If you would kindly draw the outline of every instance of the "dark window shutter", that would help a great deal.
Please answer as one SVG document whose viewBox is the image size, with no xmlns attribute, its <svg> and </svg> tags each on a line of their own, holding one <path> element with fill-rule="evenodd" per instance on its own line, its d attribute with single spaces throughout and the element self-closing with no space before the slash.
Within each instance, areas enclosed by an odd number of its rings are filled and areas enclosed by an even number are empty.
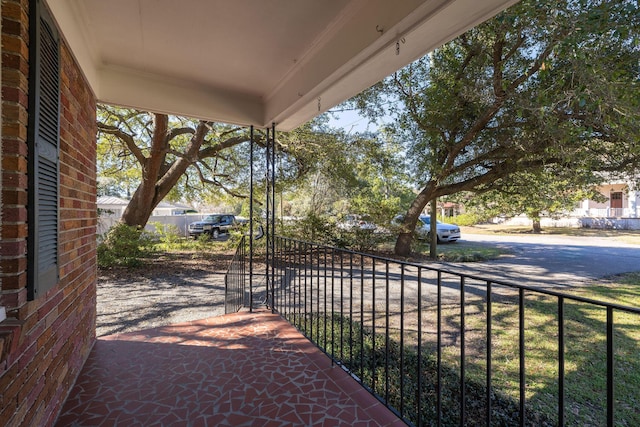
<svg viewBox="0 0 640 427">
<path fill-rule="evenodd" d="M 43 294 L 57 283 L 59 278 L 58 268 L 59 180 L 59 123 L 60 101 L 60 60 L 59 35 L 50 15 L 40 0 L 31 0 L 30 5 L 30 61 L 29 84 L 29 158 L 28 251 L 29 261 L 28 276 L 28 299 L 32 300 Z"/>
</svg>

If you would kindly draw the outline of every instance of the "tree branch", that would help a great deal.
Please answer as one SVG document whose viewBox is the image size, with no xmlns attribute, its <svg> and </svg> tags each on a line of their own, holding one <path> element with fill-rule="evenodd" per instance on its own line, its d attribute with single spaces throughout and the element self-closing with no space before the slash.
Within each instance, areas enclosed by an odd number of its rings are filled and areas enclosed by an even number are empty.
<svg viewBox="0 0 640 427">
<path fill-rule="evenodd" d="M 96 122 L 98 131 L 111 135 L 117 138 L 122 141 L 135 157 L 140 165 L 144 165 L 146 161 L 146 158 L 140 149 L 136 144 L 133 136 L 123 131 L 117 127 L 105 124 L 98 121 Z"/>
<path fill-rule="evenodd" d="M 219 143 L 205 148 L 200 150 L 197 157 L 200 159 L 214 157 L 221 151 L 247 141 L 247 138 L 244 136 L 235 137 L 229 138 Z"/>
<path fill-rule="evenodd" d="M 167 142 L 169 142 L 175 138 L 180 135 L 187 134 L 191 134 L 196 133 L 194 129 L 190 127 L 182 127 L 178 128 L 174 128 L 170 130 L 167 134 L 166 138 Z"/>
<path fill-rule="evenodd" d="M 205 177 L 200 168 L 200 165 L 195 165 L 200 179 L 202 183 L 206 183 L 214 185 L 218 187 L 224 191 L 228 194 L 234 197 L 242 198 L 246 198 L 248 196 L 237 193 L 230 189 L 225 186 L 220 182 L 216 180 L 209 179 Z"/>
</svg>

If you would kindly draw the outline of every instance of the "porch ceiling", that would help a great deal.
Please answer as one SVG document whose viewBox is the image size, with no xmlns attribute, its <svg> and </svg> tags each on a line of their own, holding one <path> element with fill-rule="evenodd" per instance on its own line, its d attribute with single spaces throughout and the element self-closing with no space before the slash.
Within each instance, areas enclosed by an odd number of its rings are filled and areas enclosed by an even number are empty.
<svg viewBox="0 0 640 427">
<path fill-rule="evenodd" d="M 100 101 L 143 109 L 238 124 L 268 126 L 274 121 L 280 130 L 290 130 L 368 87 L 386 76 L 502 10 L 517 0 L 240 0 L 46 0 L 68 44 Z M 397 41 L 400 46 L 399 55 L 396 50 Z"/>
</svg>

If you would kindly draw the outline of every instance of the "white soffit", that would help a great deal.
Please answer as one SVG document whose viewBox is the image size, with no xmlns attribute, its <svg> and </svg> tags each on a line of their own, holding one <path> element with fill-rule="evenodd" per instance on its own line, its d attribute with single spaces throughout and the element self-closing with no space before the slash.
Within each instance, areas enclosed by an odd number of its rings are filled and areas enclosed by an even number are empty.
<svg viewBox="0 0 640 427">
<path fill-rule="evenodd" d="M 290 130 L 354 95 L 435 48 L 494 15 L 518 0 L 136 0 L 46 0 L 62 32 L 98 99 L 102 102 L 216 121 L 263 127 L 275 122 L 280 130 Z"/>
</svg>

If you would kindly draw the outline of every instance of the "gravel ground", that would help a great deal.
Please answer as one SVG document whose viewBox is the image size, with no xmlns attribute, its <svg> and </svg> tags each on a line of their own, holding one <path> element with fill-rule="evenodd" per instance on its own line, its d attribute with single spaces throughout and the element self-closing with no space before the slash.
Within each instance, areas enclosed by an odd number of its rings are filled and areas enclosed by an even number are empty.
<svg viewBox="0 0 640 427">
<path fill-rule="evenodd" d="M 182 253 L 167 255 L 146 262 L 142 268 L 118 268 L 99 271 L 97 286 L 97 336 L 102 336 L 151 328 L 224 314 L 224 277 L 231 255 Z"/>
</svg>

